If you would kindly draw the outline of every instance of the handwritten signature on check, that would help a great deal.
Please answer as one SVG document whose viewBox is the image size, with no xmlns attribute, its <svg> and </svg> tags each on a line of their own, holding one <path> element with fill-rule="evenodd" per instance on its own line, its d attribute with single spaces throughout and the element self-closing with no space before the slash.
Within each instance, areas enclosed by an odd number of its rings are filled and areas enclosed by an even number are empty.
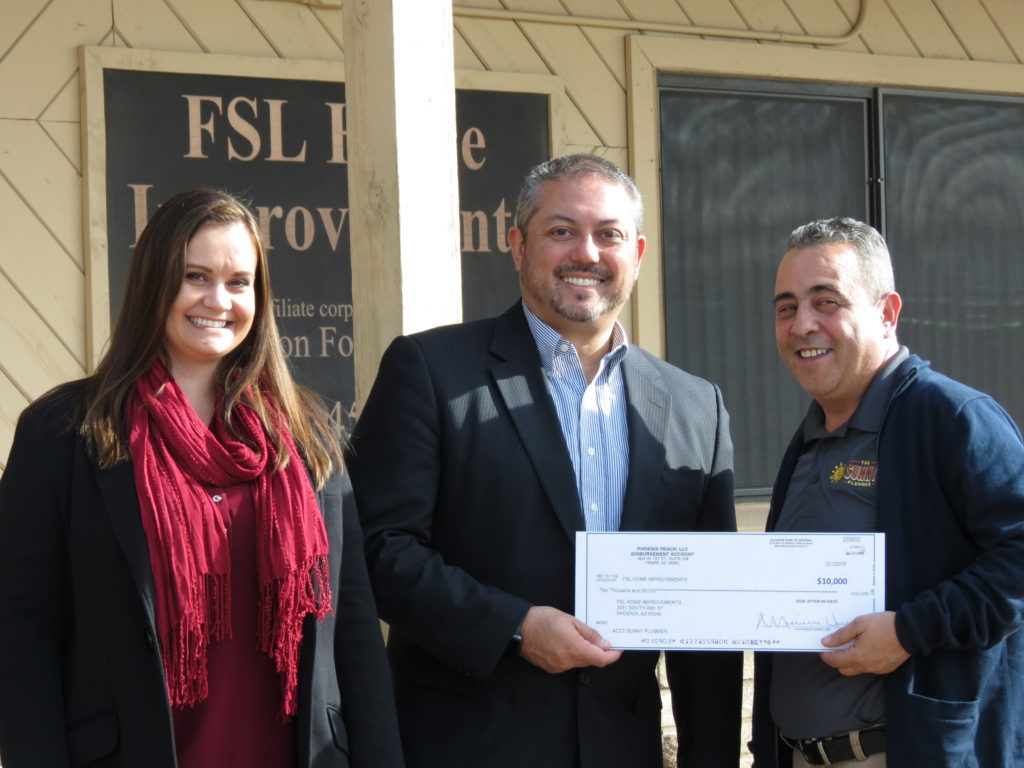
<svg viewBox="0 0 1024 768">
<path fill-rule="evenodd" d="M 837 619 L 834 613 L 821 620 L 814 619 L 792 620 L 783 615 L 775 615 L 767 616 L 761 612 L 758 617 L 755 629 L 798 629 L 830 631 L 843 626 L 847 623 Z"/>
</svg>

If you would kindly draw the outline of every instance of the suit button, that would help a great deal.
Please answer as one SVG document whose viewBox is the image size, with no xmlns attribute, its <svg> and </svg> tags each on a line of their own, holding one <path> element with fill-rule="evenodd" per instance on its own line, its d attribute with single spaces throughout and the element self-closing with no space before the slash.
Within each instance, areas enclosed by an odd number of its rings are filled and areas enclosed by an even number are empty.
<svg viewBox="0 0 1024 768">
<path fill-rule="evenodd" d="M 584 669 L 579 676 L 579 680 L 580 684 L 585 685 L 589 685 L 590 681 L 590 673 Z"/>
<path fill-rule="evenodd" d="M 157 646 L 156 639 L 152 631 L 147 629 L 145 635 L 146 642 L 150 652 L 155 653 Z"/>
</svg>

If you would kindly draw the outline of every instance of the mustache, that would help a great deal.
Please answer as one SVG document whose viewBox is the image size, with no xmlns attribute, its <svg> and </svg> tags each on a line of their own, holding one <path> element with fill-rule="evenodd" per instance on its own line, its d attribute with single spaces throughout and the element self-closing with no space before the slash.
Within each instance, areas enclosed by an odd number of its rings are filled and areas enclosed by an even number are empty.
<svg viewBox="0 0 1024 768">
<path fill-rule="evenodd" d="M 611 278 L 611 274 L 608 270 L 595 265 L 585 265 L 579 266 L 566 265 L 555 268 L 554 272 L 554 277 L 561 278 L 569 274 L 581 275 L 582 274 L 589 275 L 602 280 L 607 280 Z"/>
</svg>

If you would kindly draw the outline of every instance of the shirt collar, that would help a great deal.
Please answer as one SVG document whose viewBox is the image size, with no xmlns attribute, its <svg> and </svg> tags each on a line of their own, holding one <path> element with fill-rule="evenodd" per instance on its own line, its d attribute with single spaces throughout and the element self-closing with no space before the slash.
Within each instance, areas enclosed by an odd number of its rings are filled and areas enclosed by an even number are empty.
<svg viewBox="0 0 1024 768">
<path fill-rule="evenodd" d="M 877 432 L 880 428 L 887 404 L 897 383 L 894 372 L 909 357 L 909 349 L 901 344 L 898 352 L 888 359 L 871 381 L 854 413 L 846 423 L 829 434 L 826 429 L 824 411 L 816 401 L 812 401 L 803 423 L 804 441 L 823 437 L 827 434 L 842 436 L 850 428 L 865 432 Z"/>
<path fill-rule="evenodd" d="M 571 354 L 578 357 L 574 346 L 535 314 L 522 302 L 523 309 L 538 350 L 543 368 L 552 373 L 556 356 L 566 354 Z M 616 320 L 612 330 L 610 351 L 602 358 L 609 370 L 621 362 L 628 349 L 628 339 L 621 323 Z"/>
<path fill-rule="evenodd" d="M 887 405 L 897 382 L 894 374 L 896 370 L 909 356 L 909 348 L 901 345 L 896 354 L 889 358 L 873 379 L 850 420 L 850 426 L 863 431 L 879 431 Z"/>
</svg>

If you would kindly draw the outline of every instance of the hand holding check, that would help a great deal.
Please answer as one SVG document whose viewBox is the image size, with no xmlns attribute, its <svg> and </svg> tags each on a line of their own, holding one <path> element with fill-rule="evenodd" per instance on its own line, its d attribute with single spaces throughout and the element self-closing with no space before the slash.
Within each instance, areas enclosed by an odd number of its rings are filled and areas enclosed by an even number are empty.
<svg viewBox="0 0 1024 768">
<path fill-rule="evenodd" d="M 599 632 L 570 615 L 550 606 L 532 606 L 523 621 L 520 633 L 522 637 L 521 655 L 529 662 L 550 673 L 556 674 L 574 668 L 590 666 L 602 667 L 617 661 L 622 651 L 611 650 L 611 643 L 601 636 Z"/>
<path fill-rule="evenodd" d="M 877 674 L 887 674 L 901 665 L 910 656 L 899 642 L 895 629 L 895 613 L 890 611 L 860 616 L 843 627 L 822 639 L 822 645 L 832 648 L 851 643 L 850 647 L 840 650 L 824 652 L 819 655 L 824 662 L 846 676 L 868 673 Z"/>
</svg>

